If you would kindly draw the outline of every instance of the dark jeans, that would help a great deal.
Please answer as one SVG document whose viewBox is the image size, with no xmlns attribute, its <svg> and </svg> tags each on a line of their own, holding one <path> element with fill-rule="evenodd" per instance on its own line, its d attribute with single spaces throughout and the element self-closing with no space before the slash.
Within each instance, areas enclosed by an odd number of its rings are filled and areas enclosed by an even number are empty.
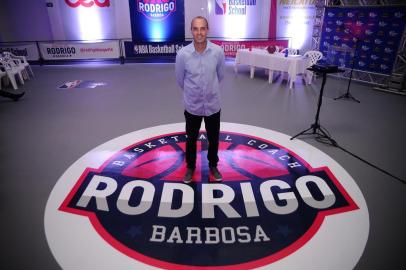
<svg viewBox="0 0 406 270">
<path fill-rule="evenodd" d="M 186 159 L 187 167 L 194 170 L 196 165 L 196 150 L 197 141 L 202 120 L 204 119 L 207 136 L 209 144 L 208 149 L 208 153 L 207 157 L 209 162 L 209 167 L 216 167 L 219 160 L 218 155 L 219 140 L 220 124 L 220 111 L 212 115 L 208 116 L 199 116 L 191 114 L 185 110 L 184 115 L 185 115 L 187 140 L 186 145 Z"/>
</svg>

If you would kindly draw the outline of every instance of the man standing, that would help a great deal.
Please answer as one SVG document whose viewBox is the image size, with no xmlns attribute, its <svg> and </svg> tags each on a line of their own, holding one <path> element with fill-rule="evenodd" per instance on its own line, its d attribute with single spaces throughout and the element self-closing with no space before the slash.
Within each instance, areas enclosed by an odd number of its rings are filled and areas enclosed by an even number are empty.
<svg viewBox="0 0 406 270">
<path fill-rule="evenodd" d="M 183 180 L 186 183 L 191 183 L 196 164 L 196 148 L 197 140 L 202 120 L 204 119 L 209 145 L 207 158 L 209 162 L 210 173 L 216 181 L 222 181 L 222 176 L 217 168 L 220 125 L 220 101 L 219 82 L 224 78 L 224 53 L 221 47 L 212 43 L 207 40 L 207 36 L 209 28 L 208 23 L 206 18 L 199 16 L 193 19 L 191 23 L 191 32 L 193 36 L 193 42 L 180 50 L 176 57 L 176 66 L 175 64 L 177 82 L 182 89 L 184 99 L 187 141 L 186 144 L 186 158 L 187 170 Z"/>
</svg>

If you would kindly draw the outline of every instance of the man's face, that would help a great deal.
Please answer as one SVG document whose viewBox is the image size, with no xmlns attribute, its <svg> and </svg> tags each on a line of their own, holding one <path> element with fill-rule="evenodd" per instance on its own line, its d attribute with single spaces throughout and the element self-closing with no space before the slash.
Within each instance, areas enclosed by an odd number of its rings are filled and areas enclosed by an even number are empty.
<svg viewBox="0 0 406 270">
<path fill-rule="evenodd" d="M 205 43 L 206 41 L 208 30 L 208 28 L 204 19 L 203 19 L 198 18 L 193 20 L 191 26 L 191 30 L 193 37 L 195 43 Z"/>
</svg>

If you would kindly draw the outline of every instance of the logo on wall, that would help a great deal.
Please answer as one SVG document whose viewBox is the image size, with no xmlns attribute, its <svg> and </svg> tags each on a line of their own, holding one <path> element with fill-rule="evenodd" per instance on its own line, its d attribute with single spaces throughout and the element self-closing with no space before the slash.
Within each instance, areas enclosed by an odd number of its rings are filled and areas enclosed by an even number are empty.
<svg viewBox="0 0 406 270">
<path fill-rule="evenodd" d="M 243 1 L 227 0 L 215 0 L 215 14 L 218 15 L 246 15 L 247 13 L 247 6 L 255 6 L 256 4 L 256 0 Z"/>
<path fill-rule="evenodd" d="M 48 201 L 45 217 L 45 225 L 48 242 L 57 260 L 64 269 L 78 269 L 85 250 L 93 250 L 86 262 L 86 266 L 93 269 L 109 269 L 117 264 L 122 269 L 140 269 L 146 266 L 168 269 L 194 269 L 212 267 L 219 269 L 249 269 L 271 265 L 275 269 L 295 269 L 300 268 L 324 269 L 328 260 L 331 269 L 353 269 L 365 247 L 369 229 L 368 213 L 364 198 L 352 178 L 333 160 L 315 148 L 298 140 L 290 141 L 288 136 L 273 131 L 245 125 L 222 123 L 219 152 L 219 168 L 223 174 L 223 183 L 215 183 L 210 179 L 207 158 L 207 138 L 204 132 L 199 134 L 197 165 L 192 183 L 188 185 L 181 181 L 186 169 L 184 159 L 186 137 L 183 124 L 176 124 L 160 126 L 131 133 L 101 145 L 87 154 L 70 167 L 58 181 Z M 309 260 L 316 253 L 319 261 Z M 350 241 L 353 248 L 347 249 Z"/>
<path fill-rule="evenodd" d="M 77 52 L 76 53 L 76 48 L 73 46 L 66 45 L 64 46 L 57 46 L 53 45 L 52 47 L 46 47 L 46 55 L 55 58 L 70 58 L 74 56 Z"/>
<path fill-rule="evenodd" d="M 163 20 L 169 16 L 172 12 L 176 11 L 176 0 L 158 0 L 154 1 L 148 0 L 137 0 L 137 10 L 147 17 L 148 19 L 153 20 Z"/>
<path fill-rule="evenodd" d="M 215 14 L 220 15 L 226 14 L 227 6 L 227 1 L 225 0 L 215 0 Z"/>
<path fill-rule="evenodd" d="M 109 7 L 110 5 L 110 0 L 70 0 L 65 0 L 65 3 L 69 6 L 73 8 L 76 8 L 80 6 L 87 7 L 91 7 L 94 5 L 98 6 L 99 7 Z"/>
</svg>

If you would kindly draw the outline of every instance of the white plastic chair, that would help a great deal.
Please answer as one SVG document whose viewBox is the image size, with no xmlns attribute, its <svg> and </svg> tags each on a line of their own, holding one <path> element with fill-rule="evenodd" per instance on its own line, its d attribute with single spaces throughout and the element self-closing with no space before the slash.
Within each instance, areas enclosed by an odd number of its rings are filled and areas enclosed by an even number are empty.
<svg viewBox="0 0 406 270">
<path fill-rule="evenodd" d="M 2 88 L 1 89 L 2 86 L 2 78 L 6 76 L 8 74 L 0 68 L 0 91 Z"/>
<path fill-rule="evenodd" d="M 19 64 L 23 66 L 25 70 L 25 72 L 28 78 L 29 78 L 29 72 L 33 78 L 34 76 L 34 74 L 25 56 L 17 56 L 10 52 L 3 52 L 3 54 L 5 58 L 9 58 L 13 60 L 19 60 L 20 63 Z"/>
<path fill-rule="evenodd" d="M 3 61 L 5 61 L 15 69 L 19 70 L 23 77 L 23 79 L 24 79 L 28 80 L 29 78 L 28 71 L 26 70 L 24 65 L 23 65 L 21 60 L 16 58 L 12 58 L 11 54 L 7 52 L 4 52 L 3 55 Z"/>
<path fill-rule="evenodd" d="M 309 67 L 317 63 L 318 61 L 318 60 L 322 59 L 323 55 L 320 51 L 307 51 L 304 55 L 304 57 L 308 57 L 309 58 L 309 62 L 308 67 Z M 311 84 L 312 82 L 313 76 L 313 72 L 308 70 L 306 70 L 305 77 L 306 75 L 306 80 L 307 84 Z"/>
<path fill-rule="evenodd" d="M 281 51 L 279 52 L 284 53 L 285 53 L 286 49 L 288 51 L 288 55 L 296 55 L 298 54 L 298 50 L 297 49 L 289 48 L 285 48 Z"/>
<path fill-rule="evenodd" d="M 23 83 L 24 85 L 24 80 L 22 74 L 21 69 L 12 64 L 12 63 L 13 62 L 3 58 L 0 58 L 0 70 L 1 70 L 7 74 L 7 77 L 10 81 L 12 85 L 15 90 L 18 89 L 15 77 L 17 75 L 22 85 Z M 6 86 L 8 84 L 7 82 Z"/>
</svg>

